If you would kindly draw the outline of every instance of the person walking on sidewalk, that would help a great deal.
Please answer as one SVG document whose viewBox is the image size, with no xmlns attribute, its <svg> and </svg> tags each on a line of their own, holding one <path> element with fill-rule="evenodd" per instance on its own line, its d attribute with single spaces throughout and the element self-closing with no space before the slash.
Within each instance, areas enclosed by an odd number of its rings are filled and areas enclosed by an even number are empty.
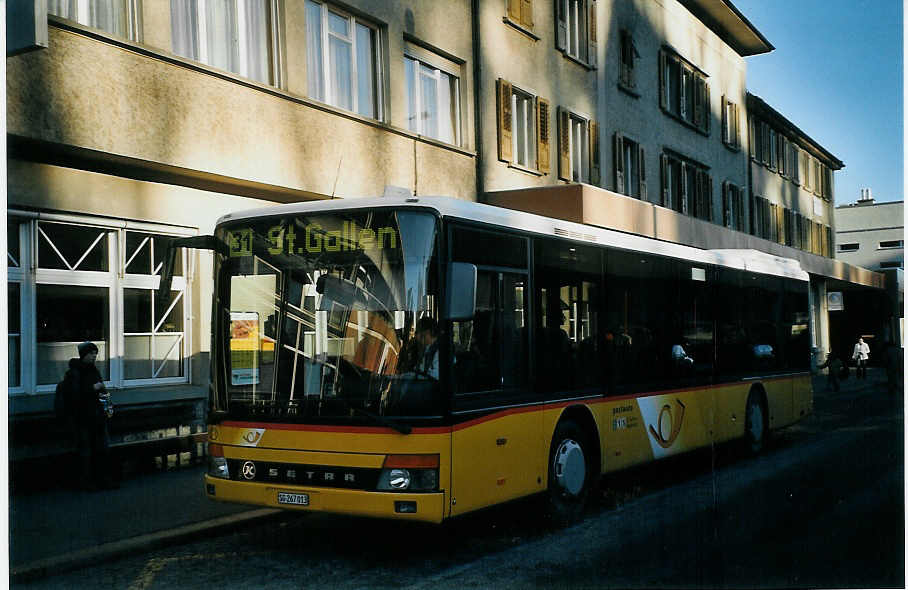
<svg viewBox="0 0 908 590">
<path fill-rule="evenodd" d="M 827 355 L 826 361 L 817 367 L 820 368 L 828 368 L 827 379 L 827 390 L 837 392 L 840 390 L 839 379 L 843 364 L 841 360 L 831 351 Z"/>
<path fill-rule="evenodd" d="M 95 364 L 98 352 L 97 346 L 89 340 L 78 345 L 79 358 L 70 359 L 69 368 L 64 378 L 64 387 L 68 402 L 70 426 L 78 449 L 80 473 L 80 485 L 85 489 L 94 489 L 98 487 L 116 487 L 117 483 L 112 476 L 109 445 L 108 416 L 107 410 L 109 395 L 106 391 L 101 374 Z"/>
<path fill-rule="evenodd" d="M 866 378 L 866 365 L 869 358 L 870 349 L 868 344 L 864 342 L 863 338 L 859 336 L 857 343 L 855 344 L 852 357 L 856 364 L 856 378 Z"/>
</svg>

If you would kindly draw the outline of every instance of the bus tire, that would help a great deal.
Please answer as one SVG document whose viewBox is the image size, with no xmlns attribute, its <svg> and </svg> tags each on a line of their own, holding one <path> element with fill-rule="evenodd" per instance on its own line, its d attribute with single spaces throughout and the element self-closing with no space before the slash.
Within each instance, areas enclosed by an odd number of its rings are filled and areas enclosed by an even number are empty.
<svg viewBox="0 0 908 590">
<path fill-rule="evenodd" d="M 548 489 L 546 493 L 546 513 L 550 521 L 559 526 L 569 525 L 579 520 L 582 515 L 592 487 L 592 471 L 590 463 L 592 456 L 589 439 L 584 430 L 571 420 L 562 420 L 555 429 L 550 450 L 548 465 Z"/>
<path fill-rule="evenodd" d="M 748 398 L 745 413 L 745 449 L 749 454 L 754 455 L 758 454 L 764 449 L 768 433 L 768 423 L 765 404 L 759 392 L 753 390 Z"/>
</svg>

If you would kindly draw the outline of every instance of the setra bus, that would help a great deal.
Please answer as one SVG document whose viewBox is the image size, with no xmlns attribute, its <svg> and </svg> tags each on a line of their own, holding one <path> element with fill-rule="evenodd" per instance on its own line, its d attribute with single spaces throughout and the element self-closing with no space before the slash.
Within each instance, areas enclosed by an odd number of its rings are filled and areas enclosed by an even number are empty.
<svg viewBox="0 0 908 590">
<path fill-rule="evenodd" d="M 334 200 L 283 205 L 227 215 L 218 221 L 214 235 L 187 239 L 181 244 L 214 250 L 214 263 L 207 494 L 213 500 L 295 509 L 436 522 L 530 494 L 543 494 L 550 514 L 561 522 L 576 519 L 600 475 L 723 441 L 741 438 L 752 453 L 761 449 L 770 431 L 797 422 L 813 409 L 809 365 L 808 276 L 796 261 L 744 250 L 704 250 L 522 212 L 448 198 Z"/>
</svg>

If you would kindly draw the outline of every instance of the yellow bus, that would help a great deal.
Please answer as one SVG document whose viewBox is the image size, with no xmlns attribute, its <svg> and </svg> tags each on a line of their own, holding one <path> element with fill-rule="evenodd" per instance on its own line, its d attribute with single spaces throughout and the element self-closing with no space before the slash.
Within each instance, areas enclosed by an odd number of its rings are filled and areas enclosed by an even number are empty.
<svg viewBox="0 0 908 590">
<path fill-rule="evenodd" d="M 550 514 L 561 522 L 576 519 L 601 475 L 735 438 L 757 453 L 771 430 L 795 423 L 810 412 L 808 275 L 794 261 L 752 251 L 700 249 L 451 198 L 343 200 L 285 205 L 229 215 L 218 221 L 215 234 L 183 243 L 214 250 L 212 369 L 206 493 L 212 500 L 311 511 L 438 522 L 516 498 L 540 493 Z"/>
</svg>

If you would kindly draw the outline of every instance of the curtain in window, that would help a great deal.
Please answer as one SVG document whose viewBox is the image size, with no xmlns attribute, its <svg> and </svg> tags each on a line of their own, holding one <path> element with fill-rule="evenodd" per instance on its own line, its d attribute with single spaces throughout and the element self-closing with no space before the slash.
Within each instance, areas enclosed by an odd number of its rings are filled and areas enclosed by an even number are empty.
<svg viewBox="0 0 908 590">
<path fill-rule="evenodd" d="M 171 21 L 172 51 L 176 54 L 194 60 L 199 60 L 198 11 L 198 0 L 171 0 Z"/>
<path fill-rule="evenodd" d="M 414 86 L 415 67 L 416 61 L 408 57 L 405 57 L 405 73 L 408 103 L 408 129 L 414 132 L 419 132 L 418 119 L 416 94 L 416 90 Z"/>
<path fill-rule="evenodd" d="M 373 30 L 363 25 L 357 23 L 356 28 L 357 79 L 358 113 L 371 118 L 377 117 L 374 111 L 374 92 L 373 35 Z"/>
<path fill-rule="evenodd" d="M 245 3 L 245 23 L 244 32 L 245 46 L 239 49 L 245 52 L 247 64 L 247 71 L 240 73 L 252 79 L 265 83 L 270 82 L 269 29 L 269 7 L 268 0 L 239 0 Z"/>
<path fill-rule="evenodd" d="M 352 71 L 352 49 L 350 39 L 350 23 L 348 19 L 333 13 L 329 12 L 328 20 L 329 26 L 329 48 L 330 94 L 332 98 L 331 102 L 336 106 L 349 110 L 353 110 L 353 100 L 351 79 Z"/>
<path fill-rule="evenodd" d="M 307 60 L 308 93 L 311 97 L 321 101 L 325 101 L 324 74 L 322 58 L 323 51 L 322 38 L 321 6 L 309 0 L 306 5 Z"/>
<path fill-rule="evenodd" d="M 48 13 L 64 18 L 74 20 L 78 20 L 78 0 L 47 0 Z"/>
<path fill-rule="evenodd" d="M 422 122 L 422 134 L 435 138 L 439 137 L 439 119 L 438 106 L 437 83 L 434 70 L 421 64 L 420 67 L 420 89 L 422 102 L 421 109 L 420 118 Z"/>
<path fill-rule="evenodd" d="M 100 29 L 113 34 L 124 37 L 128 37 L 127 18 L 128 14 L 126 0 L 47 0 L 48 13 L 78 22 L 84 25 Z"/>
<path fill-rule="evenodd" d="M 236 29 L 236 4 L 232 2 L 209 2 L 205 3 L 205 19 L 207 58 L 206 63 L 215 67 L 236 72 L 238 71 L 238 55 L 234 33 Z"/>
</svg>

